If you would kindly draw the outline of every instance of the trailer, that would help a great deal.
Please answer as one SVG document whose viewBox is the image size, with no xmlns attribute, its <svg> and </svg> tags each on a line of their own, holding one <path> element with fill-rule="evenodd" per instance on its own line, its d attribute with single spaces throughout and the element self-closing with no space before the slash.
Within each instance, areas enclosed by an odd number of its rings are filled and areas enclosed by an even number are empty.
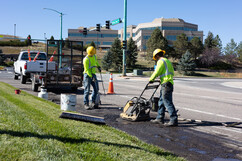
<svg viewBox="0 0 242 161">
<path fill-rule="evenodd" d="M 74 91 L 76 91 L 78 87 L 82 87 L 83 73 L 83 42 L 81 41 L 47 40 L 46 47 L 47 58 L 46 61 L 46 71 L 41 73 L 33 74 L 31 78 L 32 80 L 32 90 L 34 91 L 38 91 L 38 87 L 49 89 L 50 88 L 55 88 L 59 89 L 65 87 L 69 87 Z M 48 66 L 51 62 L 55 64 L 55 70 L 49 70 Z"/>
</svg>

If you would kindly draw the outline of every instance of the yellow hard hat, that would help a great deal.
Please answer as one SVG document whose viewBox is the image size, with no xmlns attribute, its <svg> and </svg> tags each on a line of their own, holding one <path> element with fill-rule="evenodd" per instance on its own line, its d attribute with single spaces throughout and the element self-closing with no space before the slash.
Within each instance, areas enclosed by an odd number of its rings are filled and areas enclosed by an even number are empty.
<svg viewBox="0 0 242 161">
<path fill-rule="evenodd" d="M 153 56 L 153 60 L 157 60 L 156 59 L 155 57 L 158 53 L 163 52 L 163 54 L 164 56 L 166 52 L 164 51 L 166 50 L 157 49 L 155 51 L 154 49 Z"/>
<path fill-rule="evenodd" d="M 93 46 L 89 46 L 86 50 L 87 54 L 90 56 L 92 56 L 96 54 L 96 50 Z"/>
</svg>

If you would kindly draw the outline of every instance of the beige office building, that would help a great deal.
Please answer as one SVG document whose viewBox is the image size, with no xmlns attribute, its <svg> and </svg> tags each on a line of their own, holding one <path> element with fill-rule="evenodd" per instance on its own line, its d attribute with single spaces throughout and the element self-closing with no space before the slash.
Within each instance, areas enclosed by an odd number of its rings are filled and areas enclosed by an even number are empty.
<svg viewBox="0 0 242 161">
<path fill-rule="evenodd" d="M 163 36 L 168 40 L 169 45 L 173 46 L 172 45 L 175 40 L 176 40 L 177 36 L 183 33 L 187 36 L 189 41 L 194 37 L 199 37 L 202 42 L 203 40 L 203 31 L 198 31 L 198 25 L 185 22 L 184 20 L 177 18 L 171 18 L 167 19 L 163 18 L 157 18 L 152 21 L 153 22 L 146 23 L 142 23 L 136 26 L 128 26 L 127 29 L 127 38 L 132 37 L 134 41 L 135 41 L 139 51 L 145 51 L 146 49 L 146 45 L 147 41 L 150 37 L 154 29 L 159 28 L 162 32 Z M 123 29 L 122 29 L 120 30 L 119 31 L 119 38 L 123 40 Z"/>
<path fill-rule="evenodd" d="M 137 25 L 131 25 L 127 27 L 127 40 L 131 37 L 132 37 L 134 41 L 135 41 L 139 51 L 145 51 L 146 49 L 146 45 L 147 41 L 150 37 L 154 29 L 159 28 L 161 31 L 163 35 L 168 41 L 169 45 L 171 45 L 172 46 L 177 37 L 183 33 L 187 35 L 189 42 L 192 38 L 197 37 L 199 37 L 202 42 L 203 40 L 203 31 L 198 31 L 198 25 L 186 22 L 184 20 L 177 18 L 157 18 L 152 21 L 153 22 L 146 23 L 142 23 Z M 122 42 L 123 38 L 123 28 L 119 30 L 116 30 L 101 28 L 101 32 L 93 31 L 88 31 L 87 36 L 83 35 L 82 30 L 83 32 L 83 27 L 81 27 L 77 29 L 68 29 L 68 39 L 71 40 L 83 41 L 85 45 L 89 44 L 93 41 L 96 45 L 97 47 L 101 48 L 106 49 L 110 48 L 115 38 L 119 37 Z M 89 28 L 88 30 L 89 30 L 93 28 Z"/>
<path fill-rule="evenodd" d="M 101 30 L 102 31 L 98 32 L 94 30 L 95 31 L 89 31 L 88 30 L 87 35 L 83 35 L 83 27 L 79 27 L 78 29 L 68 29 L 68 38 L 69 40 L 78 41 L 83 41 L 84 46 L 85 45 L 89 44 L 93 41 L 95 43 L 96 47 L 106 49 L 106 48 L 110 48 L 113 42 L 118 36 L 118 30 L 114 30 L 110 29 L 101 28 Z M 91 28 L 87 29 L 89 30 L 93 29 Z"/>
</svg>

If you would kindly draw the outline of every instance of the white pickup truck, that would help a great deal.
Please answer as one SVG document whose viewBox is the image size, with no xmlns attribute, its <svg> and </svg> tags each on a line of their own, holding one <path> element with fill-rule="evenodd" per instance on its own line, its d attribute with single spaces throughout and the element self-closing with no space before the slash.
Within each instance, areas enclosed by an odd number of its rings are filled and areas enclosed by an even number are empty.
<svg viewBox="0 0 242 161">
<path fill-rule="evenodd" d="M 47 60 L 47 56 L 45 52 L 31 51 L 30 52 L 26 51 L 21 51 L 16 62 L 14 62 L 14 79 L 18 79 L 19 75 L 22 84 L 25 84 L 28 79 L 33 77 L 34 74 L 38 74 L 41 75 L 46 72 L 46 68 L 47 64 L 46 65 Z M 49 62 L 48 65 L 48 71 L 53 70 L 53 71 L 56 70 L 56 66 L 57 67 L 55 62 Z"/>
</svg>

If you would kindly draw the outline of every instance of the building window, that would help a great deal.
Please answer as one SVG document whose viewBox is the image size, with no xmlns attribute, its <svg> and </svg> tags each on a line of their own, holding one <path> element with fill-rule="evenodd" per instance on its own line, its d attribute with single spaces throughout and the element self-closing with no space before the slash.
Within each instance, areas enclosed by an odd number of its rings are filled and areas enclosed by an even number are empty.
<svg viewBox="0 0 242 161">
<path fill-rule="evenodd" d="M 109 37 L 113 38 L 118 37 L 118 34 L 88 34 L 84 37 L 97 37 L 98 36 L 100 38 Z M 71 37 L 83 37 L 85 36 L 81 33 L 68 33 L 68 36 Z"/>
<path fill-rule="evenodd" d="M 118 34 L 118 37 L 121 38 L 121 34 Z"/>
<path fill-rule="evenodd" d="M 135 37 L 135 33 L 132 33 L 132 37 Z"/>
<path fill-rule="evenodd" d="M 174 27 L 164 26 L 163 25 L 162 30 L 183 30 L 183 27 Z"/>
<path fill-rule="evenodd" d="M 112 45 L 112 42 L 103 42 L 103 45 Z"/>
<path fill-rule="evenodd" d="M 152 36 L 150 36 L 146 35 L 148 36 L 143 36 L 143 39 L 147 40 Z"/>
<path fill-rule="evenodd" d="M 176 35 L 168 35 L 167 34 L 166 39 L 172 41 L 176 41 Z"/>
<path fill-rule="evenodd" d="M 131 37 L 130 36 L 130 34 L 127 34 L 127 38 Z"/>
<path fill-rule="evenodd" d="M 190 28 L 184 27 L 184 31 L 196 31 L 198 30 L 194 28 Z"/>
<path fill-rule="evenodd" d="M 102 34 L 104 38 L 105 37 L 114 37 L 112 38 L 118 37 L 118 34 Z"/>
</svg>

